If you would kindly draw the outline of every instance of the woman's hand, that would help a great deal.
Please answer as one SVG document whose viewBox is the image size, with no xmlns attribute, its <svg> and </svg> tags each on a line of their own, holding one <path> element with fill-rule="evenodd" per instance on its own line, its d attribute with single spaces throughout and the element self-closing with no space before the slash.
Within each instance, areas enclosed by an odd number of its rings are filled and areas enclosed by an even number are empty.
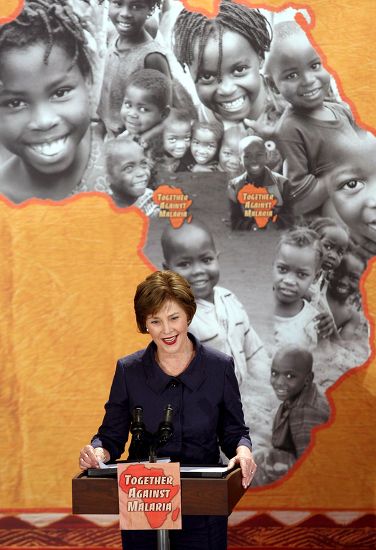
<svg viewBox="0 0 376 550">
<path fill-rule="evenodd" d="M 81 449 L 80 453 L 79 462 L 79 466 L 81 470 L 85 470 L 89 468 L 99 468 L 99 461 L 106 462 L 110 459 L 110 455 L 107 450 L 100 447 L 94 449 L 91 445 L 87 445 Z"/>
<path fill-rule="evenodd" d="M 252 453 L 247 446 L 242 445 L 237 448 L 236 456 L 231 459 L 228 464 L 228 469 L 234 468 L 235 464 L 239 464 L 241 468 L 242 474 L 242 484 L 245 489 L 249 486 L 257 469 L 257 465 L 254 461 Z"/>
</svg>

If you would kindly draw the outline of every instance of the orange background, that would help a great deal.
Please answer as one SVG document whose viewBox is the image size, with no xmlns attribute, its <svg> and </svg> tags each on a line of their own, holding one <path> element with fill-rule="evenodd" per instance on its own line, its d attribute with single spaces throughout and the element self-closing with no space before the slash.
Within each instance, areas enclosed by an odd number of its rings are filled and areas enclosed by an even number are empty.
<svg viewBox="0 0 376 550">
<path fill-rule="evenodd" d="M 145 345 L 147 338 L 137 333 L 133 317 L 132 302 L 135 285 L 152 269 L 141 252 L 148 224 L 136 210 L 120 211 L 113 207 L 107 197 L 91 195 L 78 197 L 55 205 L 35 201 L 16 208 L 4 200 L 0 202 L 0 360 L 1 378 L 0 455 L 3 461 L 0 501 L 3 510 L 37 510 L 66 509 L 70 506 L 71 478 L 77 470 L 78 451 L 95 431 L 102 417 L 116 358 Z M 273 487 L 250 490 L 240 503 L 240 509 L 272 509 L 375 510 L 375 426 L 376 362 L 374 358 L 368 366 L 356 369 L 338 383 L 331 393 L 334 410 L 331 423 L 316 434 L 314 448 L 295 468 L 287 479 Z M 360 122 L 376 128 L 374 38 L 376 3 L 372 0 L 311 0 L 309 5 L 315 17 L 312 37 L 325 54 L 329 70 L 340 78 L 342 94 L 350 103 Z M 370 321 L 374 327 L 376 311 L 376 260 L 370 266 L 362 284 Z M 17 2 L 0 1 L 0 17 L 6 18 L 14 12 Z M 187 7 L 212 11 L 215 3 L 189 0 Z M 281 8 L 281 3 L 270 0 L 268 7 Z M 376 337 L 373 331 L 370 339 L 374 347 Z"/>
<path fill-rule="evenodd" d="M 0 25 L 16 17 L 21 10 L 23 4 L 23 0 L 0 0 Z"/>
</svg>

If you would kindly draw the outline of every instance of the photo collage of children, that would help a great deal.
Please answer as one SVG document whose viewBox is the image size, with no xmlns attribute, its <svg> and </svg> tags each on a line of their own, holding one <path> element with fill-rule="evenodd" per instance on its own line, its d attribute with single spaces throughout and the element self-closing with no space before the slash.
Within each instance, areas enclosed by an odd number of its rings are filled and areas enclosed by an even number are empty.
<svg viewBox="0 0 376 550">
<path fill-rule="evenodd" d="M 172 269 L 187 278 L 197 299 L 197 312 L 189 328 L 201 341 L 233 356 L 258 468 L 254 485 L 266 485 L 282 478 L 310 446 L 312 429 L 329 421 L 331 413 L 326 393 L 349 369 L 362 365 L 369 355 L 369 331 L 358 284 L 370 258 L 376 254 L 376 136 L 358 125 L 348 105 L 340 98 L 338 84 L 325 68 L 325 60 L 304 29 L 310 14 L 290 9 L 280 12 L 255 9 L 244 3 L 221 0 L 215 18 L 187 10 L 179 0 L 27 0 L 17 19 L 0 27 L 0 195 L 17 205 L 32 199 L 62 200 L 86 191 L 107 194 L 118 209 L 137 207 L 148 217 L 149 227 L 144 253 L 157 269 Z"/>
</svg>

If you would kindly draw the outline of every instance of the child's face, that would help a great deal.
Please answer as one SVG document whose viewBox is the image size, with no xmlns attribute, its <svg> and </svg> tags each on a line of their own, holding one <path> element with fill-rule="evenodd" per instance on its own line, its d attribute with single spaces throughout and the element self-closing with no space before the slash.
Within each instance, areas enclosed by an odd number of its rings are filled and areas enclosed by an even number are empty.
<svg viewBox="0 0 376 550">
<path fill-rule="evenodd" d="M 122 120 L 127 130 L 133 135 L 139 135 L 154 127 L 164 119 L 164 112 L 161 112 L 160 107 L 153 103 L 150 95 L 147 91 L 133 85 L 127 87 L 120 114 Z"/>
<path fill-rule="evenodd" d="M 321 106 L 328 92 L 330 83 L 330 75 L 323 67 L 319 56 L 310 43 L 307 37 L 303 33 L 299 33 L 283 41 L 280 52 L 276 54 L 276 58 L 273 64 L 272 77 L 277 88 L 284 98 L 295 107 L 308 111 L 311 111 Z"/>
<path fill-rule="evenodd" d="M 302 391 L 306 383 L 310 381 L 310 374 L 304 366 L 297 364 L 297 358 L 293 358 L 287 354 L 285 355 L 280 355 L 274 359 L 272 364 L 270 381 L 273 388 L 278 399 L 284 401 L 288 399 L 292 399 Z"/>
<path fill-rule="evenodd" d="M 71 167 L 76 158 L 78 146 L 88 129 L 90 120 L 88 87 L 77 64 L 72 65 L 72 59 L 63 48 L 57 45 L 53 46 L 47 64 L 43 61 L 47 46 L 42 43 L 37 43 L 22 49 L 15 48 L 7 50 L 0 62 L 0 141 L 3 146 L 22 159 L 25 164 L 38 172 L 45 174 L 54 174 L 63 172 Z"/>
<path fill-rule="evenodd" d="M 338 158 L 339 162 L 332 172 L 326 178 L 328 192 L 333 204 L 340 217 L 352 231 L 353 237 L 359 236 L 376 242 L 376 140 L 374 136 L 369 135 L 353 144 L 345 144 L 344 149 Z"/>
<path fill-rule="evenodd" d="M 336 227 L 332 226 L 323 228 L 320 239 L 323 247 L 323 254 L 322 268 L 329 271 L 337 268 L 341 261 L 348 245 L 349 237 L 345 230 L 339 226 Z"/>
<path fill-rule="evenodd" d="M 200 99 L 204 105 L 219 115 L 222 119 L 230 121 L 241 121 L 245 118 L 257 118 L 264 107 L 262 93 L 262 81 L 259 71 L 261 66 L 260 59 L 248 41 L 239 33 L 227 30 L 223 34 L 223 53 L 221 68 L 220 83 L 217 78 L 219 55 L 218 37 L 209 37 L 206 44 L 199 74 L 197 63 L 199 52 L 198 42 L 194 45 L 195 61 L 189 68 L 193 78 Z"/>
<path fill-rule="evenodd" d="M 174 158 L 179 159 L 183 158 L 190 146 L 191 138 L 191 126 L 189 122 L 179 121 L 176 120 L 169 122 L 167 120 L 163 134 L 163 144 L 164 150 Z"/>
<path fill-rule="evenodd" d="M 129 143 L 120 143 L 117 148 L 116 155 L 112 160 L 111 188 L 116 191 L 119 195 L 123 195 L 135 200 L 144 193 L 149 181 L 151 173 L 148 161 L 145 156 L 143 148 L 135 142 Z"/>
<path fill-rule="evenodd" d="M 254 176 L 260 175 L 264 170 L 267 161 L 267 157 L 266 150 L 264 144 L 258 143 L 252 143 L 245 148 L 243 155 L 243 161 L 245 169 L 249 175 Z"/>
<path fill-rule="evenodd" d="M 342 302 L 346 301 L 347 298 L 359 291 L 359 282 L 364 270 L 364 265 L 360 259 L 348 252 L 344 257 L 338 268 L 334 271 L 329 283 L 330 293 L 338 300 Z"/>
<path fill-rule="evenodd" d="M 219 277 L 219 271 L 218 256 L 211 238 L 206 231 L 199 227 L 191 226 L 185 224 L 180 230 L 176 230 L 171 238 L 170 243 L 168 259 L 166 259 L 167 267 L 185 277 L 191 286 L 193 292 L 196 299 L 200 298 L 210 301 L 214 301 L 213 288 L 218 283 Z"/>
<path fill-rule="evenodd" d="M 239 173 L 241 167 L 239 147 L 239 137 L 237 134 L 231 133 L 227 131 L 224 136 L 219 153 L 219 162 L 221 167 L 224 172 L 231 173 Z"/>
<path fill-rule="evenodd" d="M 143 28 L 147 18 L 151 11 L 147 1 L 141 0 L 110 0 L 109 9 L 109 16 L 119 35 L 124 38 L 131 38 L 137 36 Z"/>
<path fill-rule="evenodd" d="M 205 128 L 197 128 L 193 133 L 191 143 L 191 151 L 194 158 L 197 164 L 204 165 L 208 163 L 215 157 L 218 147 L 218 143 L 215 135 L 213 131 L 209 129 Z"/>
<path fill-rule="evenodd" d="M 299 247 L 284 243 L 279 248 L 273 267 L 273 281 L 275 294 L 276 298 L 280 303 L 291 304 L 303 298 L 307 293 L 309 287 L 315 278 L 316 274 L 316 251 L 311 247 Z"/>
</svg>

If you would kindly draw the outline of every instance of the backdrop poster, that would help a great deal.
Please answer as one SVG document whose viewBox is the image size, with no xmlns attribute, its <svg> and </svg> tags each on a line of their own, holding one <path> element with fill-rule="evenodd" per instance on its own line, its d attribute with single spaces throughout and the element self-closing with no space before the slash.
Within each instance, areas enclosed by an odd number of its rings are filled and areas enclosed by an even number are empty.
<svg viewBox="0 0 376 550">
<path fill-rule="evenodd" d="M 138 333 L 133 316 L 133 295 L 136 284 L 150 272 L 167 264 L 161 249 L 161 234 L 174 225 L 174 218 L 148 217 L 144 202 L 125 207 L 108 192 L 107 174 L 96 175 L 105 149 L 94 138 L 90 141 L 93 181 L 90 177 L 67 196 L 13 193 L 5 179 L 10 173 L 3 168 L 10 158 L 9 141 L 3 125 L 1 157 L 0 240 L 2 267 L 0 275 L 1 455 L 5 460 L 0 487 L 1 514 L 69 512 L 72 477 L 76 473 L 78 451 L 99 426 L 117 358 L 146 345 L 148 339 Z M 343 346 L 327 347 L 315 359 L 317 383 L 330 404 L 330 418 L 315 431 L 303 455 L 279 478 L 249 489 L 237 508 L 244 513 L 260 510 L 319 511 L 326 514 L 348 512 L 356 516 L 375 513 L 374 437 L 376 378 L 375 360 L 376 262 L 371 257 L 360 281 L 361 301 L 357 301 L 360 320 L 356 334 Z M 271 436 L 271 425 L 279 403 L 269 384 L 270 359 L 277 349 L 274 339 L 272 267 L 277 243 L 284 231 L 270 220 L 266 230 L 240 230 L 231 226 L 228 196 L 228 174 L 217 166 L 203 174 L 197 171 L 162 172 L 151 191 L 181 190 L 187 217 L 177 216 L 178 231 L 187 226 L 189 220 L 205 222 L 217 245 L 221 288 L 235 293 L 269 358 L 255 375 L 240 371 L 241 387 L 247 420 L 261 450 L 266 452 Z M 373 94 L 376 85 L 375 65 L 372 47 L 376 6 L 372 0 L 337 2 L 310 1 L 307 5 L 290 5 L 271 0 L 262 6 L 246 0 L 238 4 L 262 8 L 271 23 L 292 19 L 297 10 L 302 10 L 306 31 L 332 78 L 333 94 L 348 105 L 357 124 L 372 133 L 376 123 Z M 79 16 L 87 15 L 85 30 L 95 68 L 88 112 L 97 104 L 105 62 L 107 18 L 107 4 L 74 0 L 69 3 Z M 23 10 L 23 2 L 1 0 L 0 23 L 8 23 Z M 218 7 L 215 1 L 186 0 L 183 4 L 188 10 L 214 16 Z M 171 65 L 196 106 L 195 86 L 167 54 Z M 0 103 L 0 114 L 10 106 L 19 111 L 25 107 L 22 102 L 11 103 L 9 99 Z M 35 156 L 52 154 L 46 145 L 34 145 Z M 237 107 L 229 103 L 224 108 L 230 112 Z M 7 61 L 0 61 L 0 77 Z M 150 193 L 146 202 L 153 203 Z"/>
</svg>

